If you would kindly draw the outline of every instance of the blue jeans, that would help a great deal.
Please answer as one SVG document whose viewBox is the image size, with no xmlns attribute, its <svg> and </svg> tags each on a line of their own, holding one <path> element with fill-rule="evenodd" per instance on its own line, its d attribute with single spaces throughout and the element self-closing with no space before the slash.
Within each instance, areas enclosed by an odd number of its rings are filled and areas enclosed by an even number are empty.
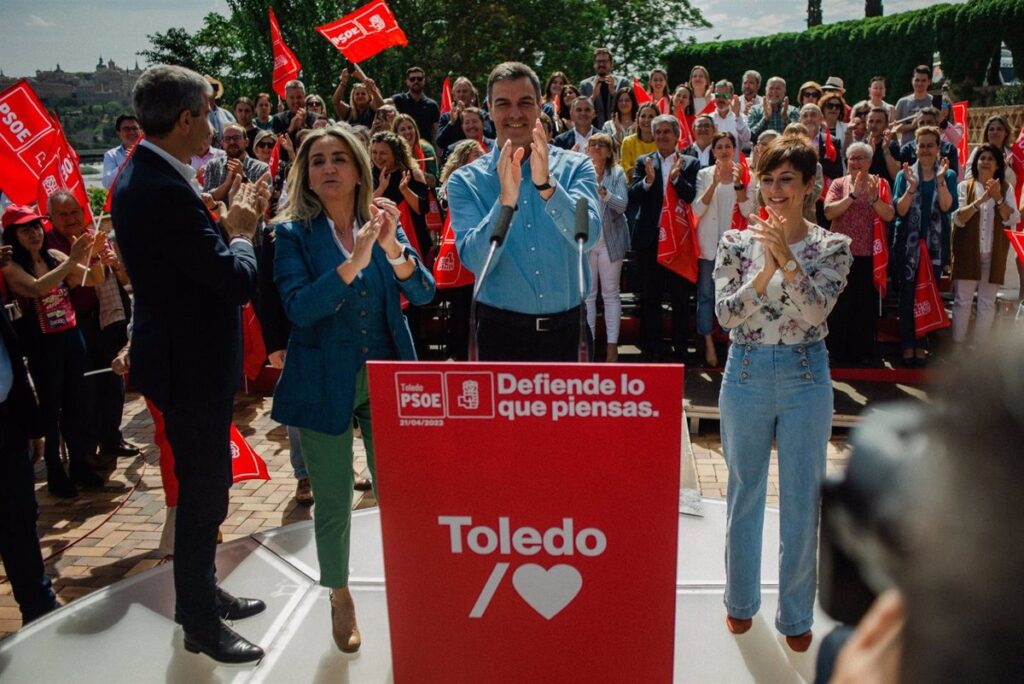
<svg viewBox="0 0 1024 684">
<path fill-rule="evenodd" d="M 299 428 L 292 426 L 286 426 L 290 452 L 290 463 L 293 469 L 293 473 L 296 480 L 307 479 L 309 477 L 303 456 L 299 434 Z"/>
<path fill-rule="evenodd" d="M 759 611 L 762 533 L 769 463 L 773 437 L 778 445 L 780 514 L 779 603 L 775 623 L 781 633 L 791 636 L 801 635 L 812 627 L 817 573 L 816 559 L 820 490 L 825 468 L 827 443 L 830 435 L 833 400 L 827 353 L 823 341 L 800 345 L 731 345 L 726 363 L 720 397 L 722 445 L 728 469 L 726 567 L 727 580 L 725 604 L 729 615 L 742 619 L 751 617 Z"/>
<path fill-rule="evenodd" d="M 698 269 L 696 321 L 696 327 L 698 335 L 704 336 L 712 334 L 714 321 L 715 295 L 715 287 L 713 275 L 715 260 L 698 259 Z"/>
</svg>

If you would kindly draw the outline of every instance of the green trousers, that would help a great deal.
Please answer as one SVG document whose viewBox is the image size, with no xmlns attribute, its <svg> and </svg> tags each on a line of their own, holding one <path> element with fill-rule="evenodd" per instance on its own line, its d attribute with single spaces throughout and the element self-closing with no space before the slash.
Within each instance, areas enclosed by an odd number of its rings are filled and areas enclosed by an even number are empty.
<svg viewBox="0 0 1024 684">
<path fill-rule="evenodd" d="M 300 442 L 315 500 L 313 515 L 317 555 L 321 573 L 320 584 L 330 588 L 344 588 L 348 584 L 352 506 L 353 502 L 353 430 L 350 423 L 349 429 L 340 435 L 331 435 L 304 428 L 299 429 Z M 366 366 L 362 366 L 356 376 L 353 415 L 358 421 L 366 451 L 371 476 L 376 484 L 372 426 Z"/>
</svg>

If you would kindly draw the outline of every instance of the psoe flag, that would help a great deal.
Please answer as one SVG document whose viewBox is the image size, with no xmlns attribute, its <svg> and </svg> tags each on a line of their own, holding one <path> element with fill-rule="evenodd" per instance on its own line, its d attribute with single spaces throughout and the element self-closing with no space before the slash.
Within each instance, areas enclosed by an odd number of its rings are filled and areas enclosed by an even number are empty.
<svg viewBox="0 0 1024 684">
<path fill-rule="evenodd" d="M 272 49 L 274 61 L 273 82 L 273 90 L 282 98 L 286 98 L 285 87 L 287 82 L 296 78 L 300 72 L 301 66 L 294 54 L 284 42 L 277 19 L 272 8 L 269 8 L 269 18 L 272 41 Z"/>
<path fill-rule="evenodd" d="M 28 204 L 37 200 L 37 192 L 52 157 L 52 152 L 56 142 L 57 128 L 27 81 L 21 79 L 0 93 L 0 186 L 13 203 Z"/>
<path fill-rule="evenodd" d="M 375 0 L 333 22 L 317 27 L 318 31 L 328 39 L 350 62 L 357 63 L 363 61 L 392 46 L 406 46 L 408 42 L 396 19 L 384 0 Z"/>
</svg>

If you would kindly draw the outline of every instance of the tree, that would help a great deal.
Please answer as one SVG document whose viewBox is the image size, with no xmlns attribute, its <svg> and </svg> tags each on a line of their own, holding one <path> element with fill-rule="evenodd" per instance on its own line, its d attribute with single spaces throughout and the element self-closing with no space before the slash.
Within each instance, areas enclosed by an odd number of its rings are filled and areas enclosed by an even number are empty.
<svg viewBox="0 0 1024 684">
<path fill-rule="evenodd" d="M 808 0 L 807 11 L 807 24 L 808 28 L 812 28 L 821 25 L 823 21 L 821 0 Z"/>
<path fill-rule="evenodd" d="M 865 0 L 865 17 L 879 17 L 884 15 L 882 0 Z"/>
<path fill-rule="evenodd" d="M 700 11 L 685 0 L 508 0 L 498 3 L 473 0 L 390 0 L 389 4 L 407 36 L 410 45 L 385 51 L 359 65 L 380 85 L 385 97 L 404 89 L 405 68 L 414 64 L 426 69 L 429 95 L 440 96 L 440 84 L 446 74 L 468 76 L 481 90 L 491 69 L 499 62 L 511 59 L 531 64 L 543 78 L 553 70 L 563 70 L 575 81 L 588 76 L 592 69 L 592 48 L 599 44 L 608 45 L 615 55 L 617 71 L 644 70 L 660 64 L 661 56 L 686 28 L 709 26 Z M 328 97 L 336 87 L 345 59 L 314 28 L 349 13 L 358 2 L 347 0 L 277 0 L 227 0 L 230 16 L 208 13 L 201 28 L 192 34 L 178 27 L 148 36 L 153 47 L 140 53 L 150 63 L 174 63 L 217 77 L 225 84 L 227 100 L 269 89 L 272 74 L 268 8 L 272 3 L 284 38 L 303 66 L 300 76 L 309 91 Z M 565 27 L 565 17 L 572 17 L 575 26 L 585 26 L 595 42 L 592 46 L 572 37 Z"/>
</svg>

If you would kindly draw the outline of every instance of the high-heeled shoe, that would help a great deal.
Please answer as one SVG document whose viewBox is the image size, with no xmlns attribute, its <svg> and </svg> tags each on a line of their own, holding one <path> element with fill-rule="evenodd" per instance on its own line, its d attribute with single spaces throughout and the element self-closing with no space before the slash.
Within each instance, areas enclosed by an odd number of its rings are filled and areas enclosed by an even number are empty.
<svg viewBox="0 0 1024 684">
<path fill-rule="evenodd" d="M 752 618 L 741 619 L 726 615 L 726 624 L 730 633 L 737 635 L 746 633 L 752 626 Z"/>
<path fill-rule="evenodd" d="M 786 641 L 789 648 L 795 652 L 806 652 L 812 643 L 813 635 L 813 631 L 809 630 L 801 635 L 793 636 L 786 636 Z"/>
<path fill-rule="evenodd" d="M 358 651 L 361 645 L 361 635 L 355 620 L 355 610 L 351 595 L 346 588 L 343 594 L 331 591 L 330 595 L 332 626 L 332 635 L 335 643 L 341 652 L 350 654 Z"/>
</svg>

